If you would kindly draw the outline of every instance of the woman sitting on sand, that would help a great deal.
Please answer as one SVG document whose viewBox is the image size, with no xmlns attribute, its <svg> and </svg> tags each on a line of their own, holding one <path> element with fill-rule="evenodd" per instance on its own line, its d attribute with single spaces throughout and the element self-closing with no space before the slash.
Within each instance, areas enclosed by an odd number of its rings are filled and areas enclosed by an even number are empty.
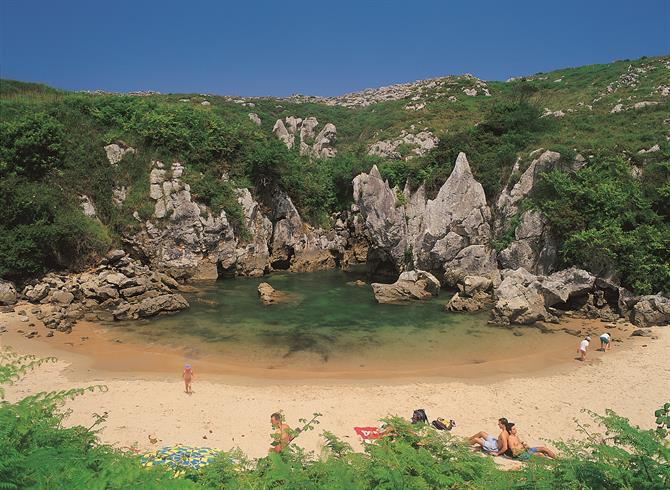
<svg viewBox="0 0 670 490">
<path fill-rule="evenodd" d="M 527 460 L 534 455 L 555 459 L 556 455 L 552 450 L 544 446 L 530 447 L 519 439 L 516 427 L 514 423 L 509 423 L 505 426 L 508 433 L 507 442 L 509 448 L 505 451 L 505 455 L 512 458 L 522 460 Z"/>
</svg>

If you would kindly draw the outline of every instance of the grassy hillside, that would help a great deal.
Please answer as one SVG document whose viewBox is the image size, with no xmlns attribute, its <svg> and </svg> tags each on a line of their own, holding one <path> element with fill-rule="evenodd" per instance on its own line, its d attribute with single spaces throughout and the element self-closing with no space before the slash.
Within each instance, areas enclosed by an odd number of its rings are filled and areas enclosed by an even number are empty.
<svg viewBox="0 0 670 490">
<path fill-rule="evenodd" d="M 670 56 L 564 69 L 507 82 L 482 82 L 472 77 L 447 77 L 404 87 L 405 98 L 352 107 L 341 105 L 351 98 L 240 98 L 193 94 L 139 96 L 69 93 L 42 85 L 6 80 L 0 81 L 0 185 L 2 210 L 0 218 L 0 276 L 21 279 L 55 267 L 78 267 L 110 245 L 123 233 L 138 225 L 133 213 L 147 219 L 151 212 L 147 180 L 151 159 L 181 160 L 187 168 L 186 176 L 197 200 L 228 213 L 234 223 L 241 228 L 241 213 L 233 193 L 234 187 L 252 187 L 259 196 L 276 185 L 286 188 L 307 220 L 328 227 L 330 213 L 349 207 L 352 177 L 376 163 L 392 184 L 403 185 L 408 178 L 414 187 L 425 181 L 430 196 L 449 174 L 458 151 L 465 151 L 491 203 L 510 177 L 513 163 L 521 157 L 521 171 L 530 163 L 529 152 L 539 148 L 559 150 L 567 161 L 581 153 L 590 164 L 576 176 L 554 177 L 528 205 L 540 206 L 549 216 L 563 242 L 561 256 L 566 264 L 592 265 L 594 255 L 621 273 L 626 284 L 643 293 L 670 288 L 669 227 L 670 124 Z M 316 117 L 322 125 L 332 121 L 337 127 L 337 156 L 329 160 L 311 160 L 287 149 L 270 133 L 276 120 L 287 116 Z M 426 129 L 441 140 L 426 156 L 396 160 L 367 156 L 370 144 Z M 103 146 L 119 140 L 139 150 L 115 167 L 108 164 Z M 112 183 L 129 187 L 129 197 L 120 208 L 112 203 Z M 86 218 L 79 209 L 80 194 L 91 197 L 99 219 Z M 255 126 L 247 116 L 251 111 L 261 116 L 262 126 Z M 659 144 L 659 152 L 638 153 Z M 476 88 L 476 97 L 464 92 Z M 639 102 L 652 102 L 636 109 Z"/>
</svg>

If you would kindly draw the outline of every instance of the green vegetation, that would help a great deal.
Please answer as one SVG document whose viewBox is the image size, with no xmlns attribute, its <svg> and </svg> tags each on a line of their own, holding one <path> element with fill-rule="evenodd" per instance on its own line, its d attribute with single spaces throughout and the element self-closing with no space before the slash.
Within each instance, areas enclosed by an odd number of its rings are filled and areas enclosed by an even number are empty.
<svg viewBox="0 0 670 490">
<path fill-rule="evenodd" d="M 364 452 L 353 452 L 351 446 L 327 431 L 323 433 L 326 450 L 320 457 L 302 450 L 295 442 L 282 452 L 257 460 L 251 460 L 238 450 L 222 453 L 211 463 L 200 470 L 186 469 L 174 472 L 159 466 L 142 467 L 138 456 L 99 442 L 97 432 L 106 419 L 106 414 L 94 414 L 90 427 L 64 427 L 67 412 L 62 409 L 63 401 L 105 387 L 98 386 L 34 395 L 14 402 L 0 401 L 0 489 L 63 488 L 118 489 L 127 488 L 224 489 L 286 488 L 295 489 L 362 489 L 385 488 L 391 489 L 446 488 L 501 489 L 517 488 L 532 489 L 576 488 L 583 489 L 665 489 L 670 485 L 670 450 L 667 439 L 669 402 L 656 412 L 657 430 L 641 430 L 609 410 L 605 416 L 590 414 L 605 433 L 597 435 L 591 427 L 582 427 L 584 441 L 559 443 L 560 458 L 554 461 L 536 457 L 517 470 L 503 471 L 491 459 L 473 452 L 457 438 L 426 426 L 418 426 L 396 417 L 386 419 L 386 436 L 366 446 Z M 18 382 L 28 371 L 52 360 L 17 355 L 5 350 L 0 352 L 0 388 L 9 382 Z M 313 428 L 315 419 L 305 424 Z"/>
<path fill-rule="evenodd" d="M 234 188 L 250 187 L 263 202 L 279 187 L 289 194 L 304 217 L 313 224 L 328 227 L 331 214 L 350 207 L 352 177 L 376 164 L 389 183 L 402 189 L 408 179 L 413 189 L 424 183 L 431 199 L 451 172 L 457 153 L 464 150 L 491 203 L 505 185 L 513 185 L 530 162 L 529 153 L 539 148 L 558 150 L 567 164 L 579 153 L 587 158 L 588 165 L 576 175 L 551 176 L 543 192 L 534 195 L 534 204 L 547 212 L 561 241 L 560 250 L 564 265 L 577 264 L 602 270 L 613 266 L 626 285 L 638 292 L 668 290 L 667 230 L 670 217 L 670 147 L 667 141 L 670 98 L 661 94 L 659 87 L 670 86 L 669 56 L 558 70 L 508 82 L 487 82 L 491 96 L 466 96 L 462 90 L 473 86 L 473 78 L 449 77 L 422 92 L 423 110 L 407 110 L 408 98 L 353 108 L 269 97 L 253 99 L 253 108 L 229 97 L 175 94 L 140 97 L 68 93 L 41 85 L 7 80 L 0 81 L 0 173 L 3 207 L 0 211 L 0 243 L 7 252 L 0 255 L 0 275 L 20 281 L 53 268 L 78 267 L 137 226 L 133 213 L 146 220 L 154 208 L 148 194 L 148 176 L 152 160 L 183 162 L 194 198 L 217 212 L 223 210 L 239 234 L 247 236 Z M 322 125 L 330 121 L 337 126 L 337 156 L 326 161 L 299 156 L 297 145 L 290 151 L 270 134 L 275 120 L 289 116 L 316 116 Z M 416 132 L 428 130 L 441 139 L 437 147 L 423 157 L 395 160 L 367 156 L 368 146 L 377 141 L 397 138 L 402 131 Z M 139 151 L 111 167 L 102 146 L 121 140 Z M 97 219 L 83 218 L 78 210 L 80 195 L 87 195 L 95 204 Z M 120 208 L 112 203 L 112 186 L 126 185 L 129 196 Z M 507 226 L 505 236 L 495 237 L 495 247 L 502 248 L 513 238 L 513 226 Z M 600 215 L 596 205 L 607 199 L 611 187 L 617 194 Z M 249 111 L 257 113 L 262 121 L 260 128 L 248 120 Z M 657 104 L 633 110 L 633 103 L 649 100 Z M 543 116 L 545 109 L 564 112 L 564 117 Z M 412 151 L 405 143 L 396 149 L 404 156 Z M 639 154 L 658 143 L 660 152 Z M 620 102 L 626 107 L 620 112 L 610 112 Z M 634 210 L 623 209 L 630 198 Z M 511 173 L 517 159 L 521 168 Z"/>
<path fill-rule="evenodd" d="M 554 171 L 544 175 L 536 197 L 539 207 L 547 216 L 555 233 L 564 239 L 560 254 L 565 264 L 577 264 L 597 273 L 619 273 L 624 284 L 641 293 L 654 293 L 661 289 L 670 292 L 670 223 L 667 218 L 668 200 L 662 187 L 668 188 L 670 155 L 658 155 L 659 166 L 656 170 L 665 169 L 665 176 L 655 182 L 644 183 L 646 179 L 635 178 L 630 171 L 630 164 L 621 158 L 601 157 L 575 174 Z"/>
</svg>

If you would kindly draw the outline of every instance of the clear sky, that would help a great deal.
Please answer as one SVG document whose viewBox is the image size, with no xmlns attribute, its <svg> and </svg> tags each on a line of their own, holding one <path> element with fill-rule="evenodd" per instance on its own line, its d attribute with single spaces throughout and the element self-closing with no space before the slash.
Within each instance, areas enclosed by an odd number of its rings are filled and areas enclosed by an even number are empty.
<svg viewBox="0 0 670 490">
<path fill-rule="evenodd" d="M 67 1 L 0 0 L 0 77 L 41 82 L 64 89 L 149 90 L 244 95 L 288 95 L 294 93 L 334 95 L 366 88 L 444 75 L 470 73 L 484 79 L 500 79 L 566 67 L 670 53 L 670 0 L 557 0 L 385 1 L 311 0 L 238 1 L 106 0 Z"/>
</svg>

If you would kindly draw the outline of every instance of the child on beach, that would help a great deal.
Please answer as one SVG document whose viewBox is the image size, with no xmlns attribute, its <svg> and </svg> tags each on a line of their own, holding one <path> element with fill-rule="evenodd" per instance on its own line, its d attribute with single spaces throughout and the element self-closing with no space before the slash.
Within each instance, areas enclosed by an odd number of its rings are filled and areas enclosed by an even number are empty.
<svg viewBox="0 0 670 490">
<path fill-rule="evenodd" d="M 600 350 L 604 352 L 611 349 L 611 336 L 609 332 L 605 332 L 599 337 L 601 345 Z"/>
<path fill-rule="evenodd" d="M 585 361 L 586 353 L 591 339 L 590 336 L 586 336 L 580 343 L 578 350 L 578 354 L 580 355 L 579 361 Z"/>
<path fill-rule="evenodd" d="M 182 375 L 185 385 L 185 393 L 192 394 L 192 389 L 191 385 L 194 375 L 192 367 L 190 364 L 186 364 Z"/>
</svg>

